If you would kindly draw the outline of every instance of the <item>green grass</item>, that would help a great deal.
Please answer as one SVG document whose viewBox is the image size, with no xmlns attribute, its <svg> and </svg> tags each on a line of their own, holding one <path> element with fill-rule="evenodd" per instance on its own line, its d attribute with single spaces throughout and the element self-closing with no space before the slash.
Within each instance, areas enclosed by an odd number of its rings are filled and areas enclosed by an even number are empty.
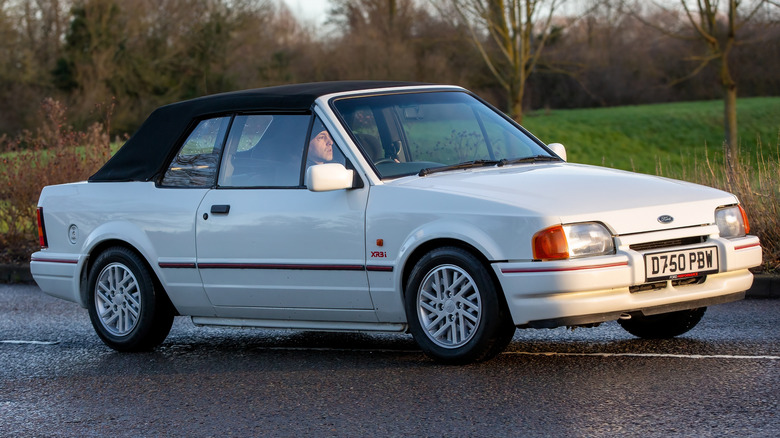
<svg viewBox="0 0 780 438">
<path fill-rule="evenodd" d="M 702 101 L 651 105 L 588 109 L 540 111 L 529 113 L 524 118 L 523 125 L 546 143 L 560 142 L 566 146 L 569 161 L 574 162 L 601 165 L 646 173 L 655 174 L 659 161 L 663 167 L 678 167 L 696 160 L 703 162 L 706 148 L 710 158 L 721 154 L 723 134 L 723 101 Z M 743 157 L 755 157 L 757 153 L 773 153 L 777 146 L 780 129 L 780 97 L 765 97 L 740 99 L 737 104 L 739 137 Z M 762 144 L 768 151 L 756 151 L 758 144 Z"/>
</svg>

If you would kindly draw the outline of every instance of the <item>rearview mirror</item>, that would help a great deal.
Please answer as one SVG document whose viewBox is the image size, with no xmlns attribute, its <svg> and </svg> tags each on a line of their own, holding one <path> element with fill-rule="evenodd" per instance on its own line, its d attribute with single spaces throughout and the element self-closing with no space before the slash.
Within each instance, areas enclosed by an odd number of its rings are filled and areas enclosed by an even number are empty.
<svg viewBox="0 0 780 438">
<path fill-rule="evenodd" d="M 548 148 L 557 155 L 565 161 L 567 161 L 567 155 L 566 150 L 563 144 L 559 143 L 552 143 L 547 145 Z"/>
<path fill-rule="evenodd" d="M 341 163 L 326 163 L 311 166 L 306 170 L 305 179 L 305 184 L 308 189 L 315 192 L 349 189 L 354 187 L 355 172 L 345 168 Z"/>
</svg>

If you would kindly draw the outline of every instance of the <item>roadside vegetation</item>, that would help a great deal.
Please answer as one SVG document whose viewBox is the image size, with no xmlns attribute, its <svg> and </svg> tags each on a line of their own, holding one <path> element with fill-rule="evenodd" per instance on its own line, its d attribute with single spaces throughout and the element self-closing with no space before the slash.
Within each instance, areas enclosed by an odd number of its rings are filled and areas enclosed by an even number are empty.
<svg viewBox="0 0 780 438">
<path fill-rule="evenodd" d="M 780 138 L 776 137 L 775 143 L 756 141 L 754 154 L 743 153 L 737 161 L 730 165 L 721 153 L 714 158 L 706 154 L 703 158 L 689 159 L 678 166 L 659 167 L 659 175 L 690 181 L 722 189 L 737 195 L 746 211 L 751 227 L 750 233 L 759 236 L 762 243 L 764 262 L 760 270 L 767 272 L 780 272 L 780 146 Z"/>
<path fill-rule="evenodd" d="M 15 138 L 0 137 L 0 225 L 0 263 L 27 263 L 31 253 L 38 248 L 36 215 L 37 201 L 43 186 L 85 180 L 109 159 L 111 151 L 107 124 L 95 123 L 83 131 L 74 130 L 67 122 L 65 115 L 66 109 L 62 104 L 52 99 L 45 99 L 41 107 L 40 114 L 41 126 L 35 131 L 24 131 Z M 110 120 L 110 108 L 107 115 Z"/>
<path fill-rule="evenodd" d="M 740 99 L 740 123 L 741 155 L 729 167 L 719 140 L 723 135 L 718 117 L 722 117 L 722 103 L 717 101 L 664 104 L 582 110 L 561 110 L 532 113 L 526 116 L 524 125 L 546 142 L 560 142 L 566 145 L 570 162 L 600 165 L 691 181 L 733 192 L 739 197 L 748 214 L 753 233 L 761 238 L 764 251 L 764 271 L 780 271 L 780 124 L 780 98 Z M 40 112 L 41 127 L 34 132 L 26 131 L 12 139 L 0 137 L 0 263 L 24 263 L 38 246 L 35 210 L 41 188 L 46 185 L 85 180 L 104 163 L 115 149 L 109 142 L 111 107 L 101 109 L 104 123 L 96 123 L 83 131 L 74 130 L 66 121 L 64 105 L 47 98 Z"/>
</svg>

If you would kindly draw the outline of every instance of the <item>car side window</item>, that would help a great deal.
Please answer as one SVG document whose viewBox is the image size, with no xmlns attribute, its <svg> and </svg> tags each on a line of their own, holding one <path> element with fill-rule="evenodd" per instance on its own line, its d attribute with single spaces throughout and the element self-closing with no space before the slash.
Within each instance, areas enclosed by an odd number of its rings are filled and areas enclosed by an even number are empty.
<svg viewBox="0 0 780 438">
<path fill-rule="evenodd" d="M 218 183 L 218 187 L 300 187 L 300 179 L 304 148 L 308 126 L 311 119 L 311 115 L 276 115 L 263 114 L 236 116 L 231 128 L 222 162 Z"/>
<path fill-rule="evenodd" d="M 219 157 L 222 149 L 230 120 L 229 116 L 224 117 L 201 120 L 182 145 L 179 151 L 169 166 L 161 182 L 162 186 L 177 187 L 210 187 L 214 185 Z"/>
<path fill-rule="evenodd" d="M 372 162 L 378 162 L 392 155 L 392 147 L 388 147 L 387 152 L 381 142 L 381 138 L 376 119 L 370 107 L 366 106 L 358 106 L 350 113 L 345 115 L 346 122 L 356 139 L 358 144 L 363 151 L 365 156 Z"/>
</svg>

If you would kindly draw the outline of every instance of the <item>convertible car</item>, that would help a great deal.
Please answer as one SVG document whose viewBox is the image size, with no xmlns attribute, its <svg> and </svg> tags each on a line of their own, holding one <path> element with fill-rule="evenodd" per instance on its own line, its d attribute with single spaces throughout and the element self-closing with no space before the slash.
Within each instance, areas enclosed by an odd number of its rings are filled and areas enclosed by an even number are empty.
<svg viewBox="0 0 780 438">
<path fill-rule="evenodd" d="M 97 334 L 108 346 L 123 352 L 154 348 L 165 340 L 175 315 L 189 315 L 194 324 L 304 330 L 409 332 L 425 353 L 443 363 L 465 363 L 489 359 L 506 348 L 517 328 L 591 326 L 616 319 L 629 333 L 644 338 L 667 338 L 685 333 L 699 322 L 707 306 L 741 299 L 754 278 L 748 269 L 761 263 L 761 248 L 736 197 L 720 190 L 668 179 L 566 162 L 565 148 L 559 144 L 546 144 L 468 90 L 453 86 L 388 82 L 334 82 L 291 85 L 213 95 L 165 106 L 155 110 L 123 147 L 88 181 L 44 187 L 37 209 L 41 250 L 32 255 L 31 270 L 42 291 L 86 307 Z"/>
</svg>

